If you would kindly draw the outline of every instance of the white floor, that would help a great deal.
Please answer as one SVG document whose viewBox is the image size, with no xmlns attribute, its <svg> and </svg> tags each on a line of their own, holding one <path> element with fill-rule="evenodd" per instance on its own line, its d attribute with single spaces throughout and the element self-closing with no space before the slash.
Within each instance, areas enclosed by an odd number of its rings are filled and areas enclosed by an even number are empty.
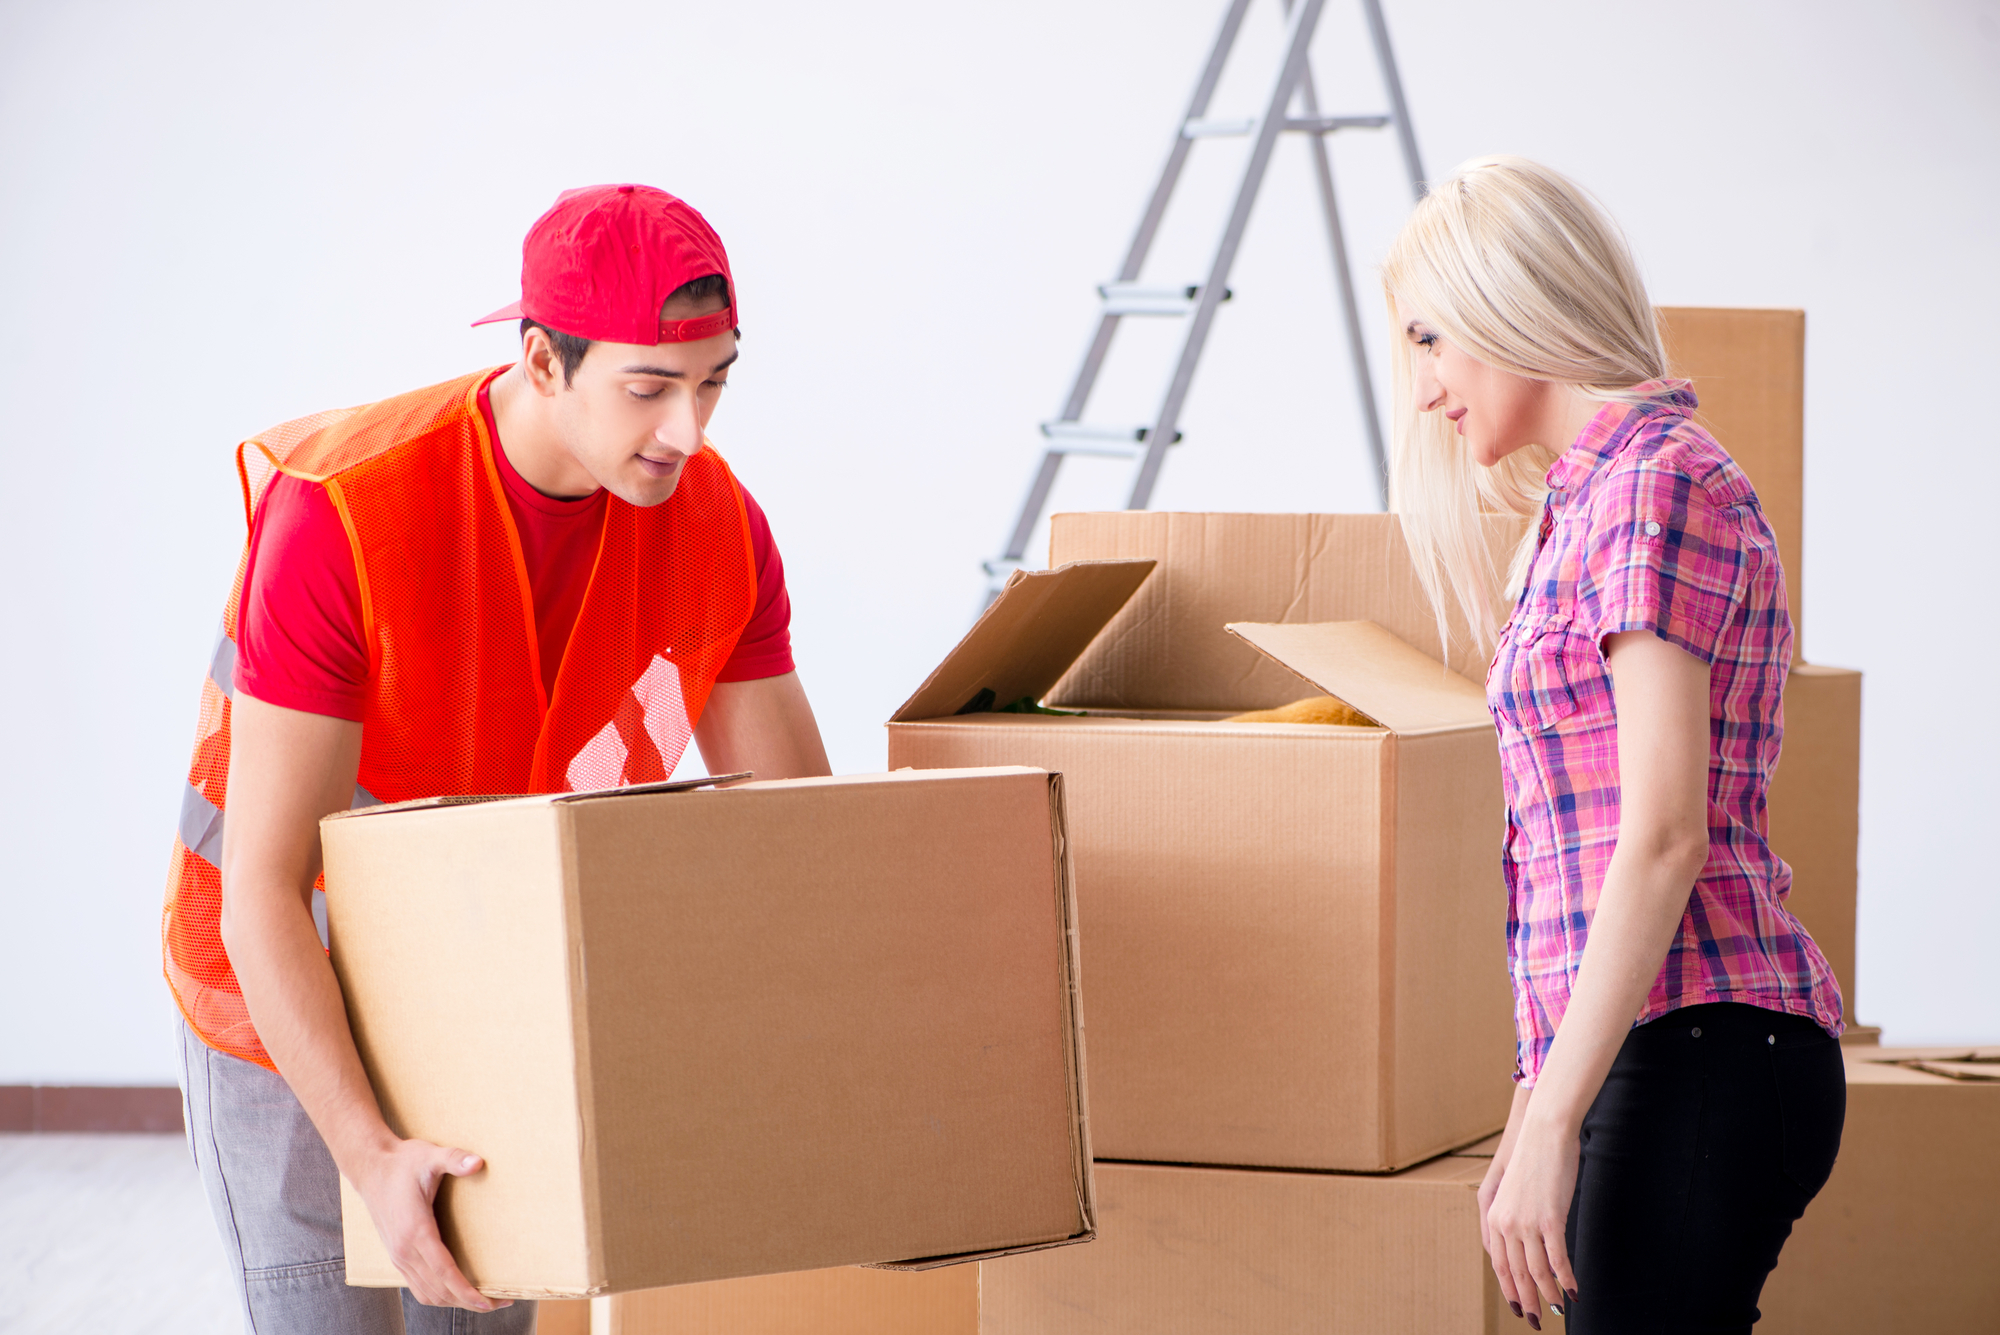
<svg viewBox="0 0 2000 1335">
<path fill-rule="evenodd" d="M 236 1335 L 242 1328 L 224 1257 L 200 1181 L 180 1135 L 30 1135 L 0 1134 L 0 1333 L 27 1335 Z"/>
</svg>

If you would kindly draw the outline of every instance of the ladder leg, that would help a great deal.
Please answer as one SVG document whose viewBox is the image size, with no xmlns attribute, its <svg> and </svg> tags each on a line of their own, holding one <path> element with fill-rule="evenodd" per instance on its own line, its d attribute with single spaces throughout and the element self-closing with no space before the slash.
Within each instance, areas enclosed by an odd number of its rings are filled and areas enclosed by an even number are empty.
<svg viewBox="0 0 2000 1335">
<path fill-rule="evenodd" d="M 1194 141 L 1183 131 L 1187 122 L 1205 116 L 1251 0 L 1229 0 L 1224 17 L 1180 123 L 1167 159 L 1118 272 L 1119 281 L 1133 281 L 1139 276 Z M 1006 565 L 1022 561 L 1028 542 L 1045 509 L 1063 459 L 1062 451 L 1047 450 L 1001 559 L 987 563 L 987 573 L 998 581 Z M 1080 421 L 1113 339 L 1120 317 L 1109 313 L 1102 316 L 1067 396 L 1059 421 Z M 988 601 L 999 591 L 997 582 L 989 588 Z"/>
<path fill-rule="evenodd" d="M 1277 138 L 1283 127 L 1295 87 L 1305 65 L 1309 46 L 1325 0 L 1299 0 L 1289 18 L 1284 52 L 1271 93 L 1263 110 L 1232 209 L 1196 306 L 1190 313 L 1182 347 L 1156 423 L 1147 435 L 1146 448 L 1127 508 L 1146 509 L 1167 449 L 1174 439 L 1180 412 L 1217 308 L 1226 289 L 1226 281 Z"/>
<path fill-rule="evenodd" d="M 1362 0 L 1378 63 L 1391 106 L 1391 113 L 1402 151 L 1414 198 L 1421 199 L 1427 191 L 1426 180 L 1379 0 Z"/>
<path fill-rule="evenodd" d="M 1064 456 L 1061 450 L 1048 449 L 1045 455 L 1001 559 L 1002 563 L 1018 562 L 1024 559 L 1026 547 L 1047 503 Z M 989 563 L 988 573 L 997 577 L 1003 572 Z"/>
<path fill-rule="evenodd" d="M 1357 389 L 1374 469 L 1374 480 L 1378 503 L 1385 513 L 1388 508 L 1388 480 L 1386 454 L 1350 263 L 1339 213 L 1333 175 L 1325 135 L 1314 134 L 1307 137 L 1327 228 L 1333 265 L 1338 282 Z M 1310 66 L 1301 73 L 1298 91 L 1304 115 L 1310 119 L 1320 115 Z"/>
<path fill-rule="evenodd" d="M 1194 141 L 1181 131 L 1188 121 L 1204 116 L 1243 22 L 1250 0 L 1230 0 L 1223 21 L 1176 133 L 1171 150 L 1120 267 L 1117 281 L 1128 282 L 1138 279 Z M 1106 313 L 1103 317 L 1067 398 L 1059 421 L 1080 421 L 1120 317 Z"/>
</svg>

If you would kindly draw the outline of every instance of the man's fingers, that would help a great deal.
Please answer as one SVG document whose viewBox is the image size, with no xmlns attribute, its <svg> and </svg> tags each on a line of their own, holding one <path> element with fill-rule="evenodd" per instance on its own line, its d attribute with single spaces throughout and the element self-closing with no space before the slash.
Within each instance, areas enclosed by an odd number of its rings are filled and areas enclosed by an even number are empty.
<svg viewBox="0 0 2000 1335">
<path fill-rule="evenodd" d="M 484 1312 L 511 1305 L 511 1300 L 491 1300 L 482 1295 L 465 1277 L 433 1227 L 427 1238 L 420 1241 L 419 1248 L 431 1283 L 427 1286 L 437 1295 L 434 1299 L 418 1298 L 430 1305 L 455 1307 Z"/>
</svg>

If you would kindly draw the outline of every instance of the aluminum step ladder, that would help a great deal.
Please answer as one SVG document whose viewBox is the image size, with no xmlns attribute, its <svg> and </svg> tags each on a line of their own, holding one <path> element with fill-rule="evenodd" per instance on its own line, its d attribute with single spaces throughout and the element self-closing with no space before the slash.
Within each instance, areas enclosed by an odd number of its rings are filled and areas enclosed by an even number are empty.
<svg viewBox="0 0 2000 1335">
<path fill-rule="evenodd" d="M 1174 137 L 1170 152 L 1115 280 L 1098 287 L 1104 302 L 1097 327 L 1059 417 L 1040 426 L 1049 443 L 1002 556 L 983 565 L 990 579 L 988 601 L 997 594 L 1011 572 L 1022 567 L 1027 545 L 1044 512 L 1064 458 L 1071 455 L 1136 459 L 1139 463 L 1127 508 L 1146 509 L 1169 446 L 1181 438 L 1177 422 L 1217 309 L 1229 297 L 1228 276 L 1279 133 L 1307 134 L 1331 251 L 1380 504 L 1387 503 L 1386 457 L 1325 136 L 1341 130 L 1395 127 L 1414 198 L 1424 194 L 1424 176 L 1379 0 L 1360 0 L 1391 109 L 1385 115 L 1329 116 L 1321 114 L 1307 54 L 1326 0 L 1283 0 L 1288 16 L 1281 59 L 1260 115 L 1210 119 L 1208 106 L 1252 0 L 1230 0 L 1220 29 Z M 1253 142 L 1206 278 L 1201 283 L 1167 286 L 1140 284 L 1140 274 L 1192 146 L 1199 139 L 1248 136 Z M 1122 318 L 1177 317 L 1187 321 L 1177 361 L 1155 418 L 1150 424 L 1102 425 L 1081 419 Z"/>
</svg>

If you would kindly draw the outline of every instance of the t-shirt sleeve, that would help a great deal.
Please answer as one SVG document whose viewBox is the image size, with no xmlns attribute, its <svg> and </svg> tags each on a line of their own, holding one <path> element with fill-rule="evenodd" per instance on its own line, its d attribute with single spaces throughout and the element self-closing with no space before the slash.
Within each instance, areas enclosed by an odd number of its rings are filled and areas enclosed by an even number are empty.
<svg viewBox="0 0 2000 1335">
<path fill-rule="evenodd" d="M 237 625 L 236 689 L 272 705 L 359 722 L 363 717 L 368 667 L 357 577 L 351 547 L 337 511 L 321 485 L 282 475 L 273 480 L 257 511 L 251 534 Z"/>
<path fill-rule="evenodd" d="M 727 682 L 754 680 L 784 675 L 794 670 L 790 632 L 791 606 L 785 581 L 782 559 L 772 537 L 765 513 L 746 489 L 743 494 L 757 575 L 756 601 L 752 617 L 717 680 Z"/>
<path fill-rule="evenodd" d="M 1596 639 L 1629 630 L 1649 630 L 1709 664 L 1715 662 L 1721 637 L 1744 598 L 1749 555 L 1736 515 L 1715 503 L 1705 487 L 1670 462 L 1653 457 L 1611 474 L 1593 504 L 1584 562 L 1592 596 L 1585 602 L 1592 612 Z"/>
</svg>

